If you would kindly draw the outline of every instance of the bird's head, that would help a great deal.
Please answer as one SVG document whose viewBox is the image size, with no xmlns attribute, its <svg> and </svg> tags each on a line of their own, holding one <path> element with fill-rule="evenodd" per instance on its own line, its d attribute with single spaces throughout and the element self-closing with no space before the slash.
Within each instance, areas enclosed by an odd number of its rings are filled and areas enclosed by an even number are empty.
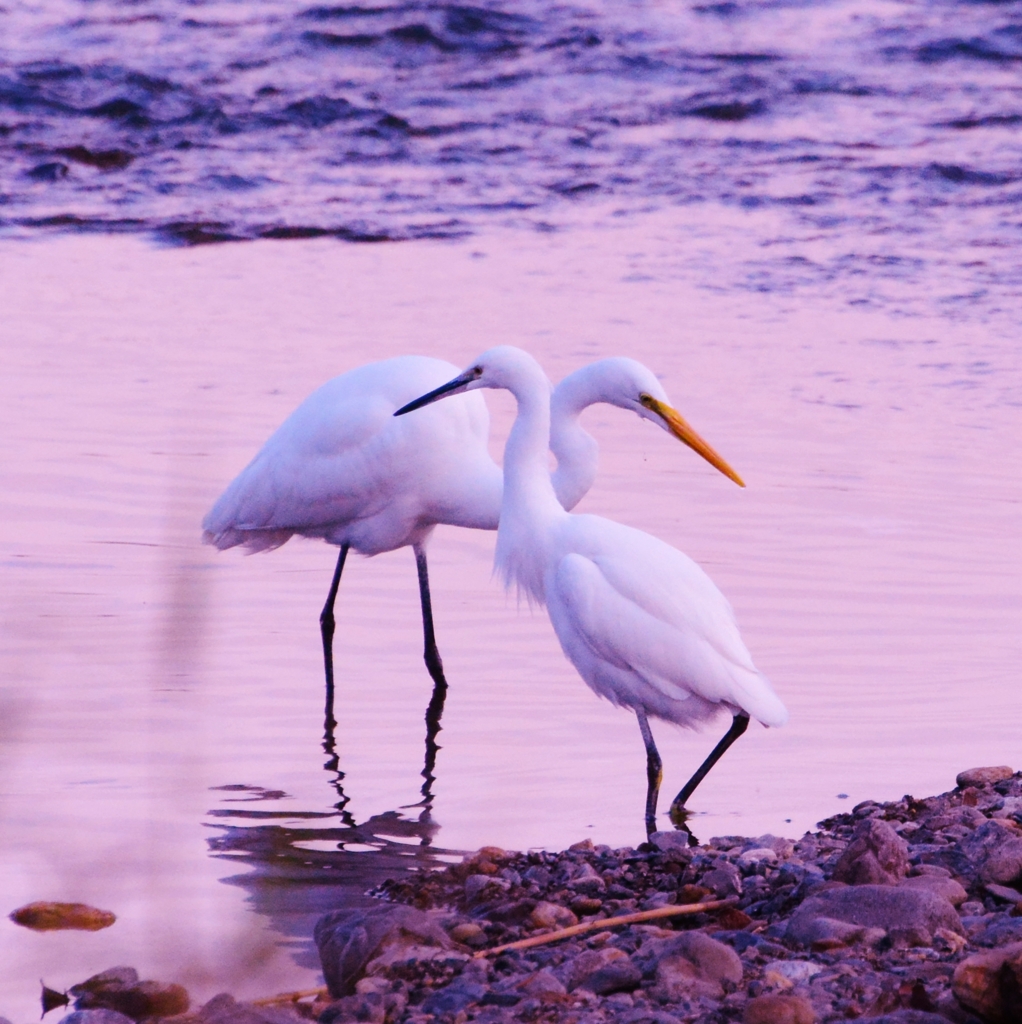
<svg viewBox="0 0 1022 1024">
<path fill-rule="evenodd" d="M 587 402 L 605 402 L 633 412 L 657 425 L 688 446 L 722 473 L 740 486 L 745 486 L 741 478 L 729 465 L 687 422 L 671 404 L 661 384 L 650 370 L 640 362 L 626 357 L 613 357 L 593 363 L 577 372 L 586 375 Z"/>
<path fill-rule="evenodd" d="M 452 380 L 402 407 L 395 412 L 395 416 L 403 415 L 448 396 L 475 389 L 484 388 L 515 390 L 515 385 L 524 378 L 533 378 L 549 388 L 549 381 L 534 358 L 522 350 L 512 346 L 497 346 L 483 353 L 467 369 Z"/>
</svg>

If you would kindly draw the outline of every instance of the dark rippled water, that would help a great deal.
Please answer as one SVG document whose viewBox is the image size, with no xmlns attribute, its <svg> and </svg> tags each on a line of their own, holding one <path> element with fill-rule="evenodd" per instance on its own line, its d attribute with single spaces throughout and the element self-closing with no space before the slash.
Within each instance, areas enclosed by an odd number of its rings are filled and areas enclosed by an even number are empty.
<svg viewBox="0 0 1022 1024">
<path fill-rule="evenodd" d="M 956 279 L 947 294 L 960 301 L 1018 289 L 1022 182 L 1022 5 L 1014 2 L 839 0 L 832 2 L 611 3 L 567 4 L 524 2 L 475 6 L 418 2 L 300 6 L 279 0 L 176 2 L 168 0 L 15 0 L 3 6 L 6 57 L 0 84 L 0 224 L 10 233 L 50 226 L 149 231 L 183 242 L 325 234 L 365 240 L 472 234 L 496 220 L 547 229 L 670 205 L 689 205 L 694 223 L 729 207 L 749 214 L 740 225 L 763 250 L 749 258 L 738 278 L 748 287 L 774 289 L 811 279 L 911 280 L 936 265 Z"/>
</svg>

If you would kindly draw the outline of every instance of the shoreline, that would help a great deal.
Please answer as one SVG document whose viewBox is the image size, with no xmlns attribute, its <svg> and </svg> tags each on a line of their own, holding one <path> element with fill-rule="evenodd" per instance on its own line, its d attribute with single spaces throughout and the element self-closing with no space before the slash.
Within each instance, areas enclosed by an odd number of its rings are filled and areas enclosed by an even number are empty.
<svg viewBox="0 0 1022 1024">
<path fill-rule="evenodd" d="M 160 985 L 109 972 L 73 989 L 79 1011 L 66 1024 L 122 1024 L 161 1017 L 166 1024 L 345 1024 L 350 1021 L 396 1024 L 537 1021 L 559 1024 L 676 1024 L 680 1022 L 798 1024 L 856 1019 L 913 1024 L 1012 1024 L 1022 1006 L 1022 776 L 1006 766 L 962 771 L 955 789 L 936 796 L 881 803 L 867 799 L 800 838 L 723 836 L 690 847 L 685 832 L 658 833 L 636 848 L 613 849 L 584 840 L 560 852 L 514 853 L 487 846 L 454 865 L 385 883 L 372 893 L 381 903 L 367 910 L 338 910 L 319 919 L 315 934 L 328 988 L 241 1003 L 225 992 L 200 1007 L 168 1016 L 137 1004 L 141 989 L 156 993 Z M 590 926 L 583 934 L 561 936 L 557 930 L 581 924 Z M 635 923 L 643 910 L 674 916 Z M 113 1019 L 108 1013 L 127 1007 L 135 997 L 134 1013 Z M 504 948 L 531 938 L 532 948 Z"/>
</svg>

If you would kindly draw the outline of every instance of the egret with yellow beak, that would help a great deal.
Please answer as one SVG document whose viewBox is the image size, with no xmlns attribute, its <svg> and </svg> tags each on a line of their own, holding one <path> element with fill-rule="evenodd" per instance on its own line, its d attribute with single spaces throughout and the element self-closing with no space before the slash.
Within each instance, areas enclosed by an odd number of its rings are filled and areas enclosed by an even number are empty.
<svg viewBox="0 0 1022 1024">
<path fill-rule="evenodd" d="M 648 534 L 600 517 L 568 513 L 557 500 L 546 463 L 551 417 L 550 383 L 537 362 L 523 350 L 504 345 L 485 352 L 464 373 L 396 411 L 398 417 L 448 396 L 480 388 L 506 388 L 517 398 L 518 414 L 505 446 L 503 493 L 494 565 L 504 581 L 546 608 L 563 650 L 590 688 L 613 703 L 635 711 L 647 753 L 647 790 L 645 822 L 648 835 L 655 831 L 662 763 L 647 720 L 652 717 L 693 728 L 726 710 L 734 717 L 730 729 L 673 801 L 671 815 L 676 824 L 683 821 L 686 802 L 706 774 L 746 728 L 751 715 L 768 727 L 784 725 L 788 713 L 766 678 L 755 667 L 739 633 L 731 606 L 703 570 L 682 552 Z M 740 486 L 741 479 L 665 400 L 647 391 L 635 392 L 629 400 L 636 412 L 656 421 Z"/>
</svg>

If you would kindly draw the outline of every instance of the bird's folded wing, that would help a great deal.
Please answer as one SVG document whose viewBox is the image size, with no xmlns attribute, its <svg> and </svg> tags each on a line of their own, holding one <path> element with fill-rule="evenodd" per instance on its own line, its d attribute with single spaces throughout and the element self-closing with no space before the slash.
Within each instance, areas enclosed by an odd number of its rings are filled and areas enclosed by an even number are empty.
<svg viewBox="0 0 1022 1024">
<path fill-rule="evenodd" d="M 629 669 L 669 698 L 685 700 L 691 692 L 711 702 L 724 702 L 741 707 L 768 724 L 775 724 L 784 711 L 768 683 L 756 670 L 726 658 L 709 639 L 677 613 L 670 622 L 657 617 L 612 582 L 598 561 L 571 553 L 559 562 L 552 581 L 553 597 L 570 623 L 575 642 L 584 642 L 594 655 L 619 668 Z"/>
</svg>

